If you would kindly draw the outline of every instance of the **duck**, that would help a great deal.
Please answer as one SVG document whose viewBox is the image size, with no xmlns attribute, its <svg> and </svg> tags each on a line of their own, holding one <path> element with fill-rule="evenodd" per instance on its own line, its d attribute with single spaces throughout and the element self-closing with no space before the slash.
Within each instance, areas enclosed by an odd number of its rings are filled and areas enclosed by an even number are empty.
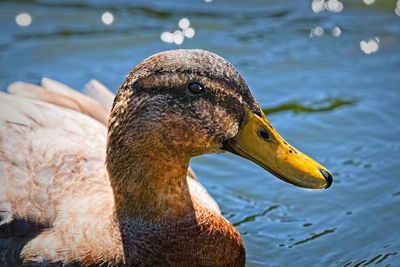
<svg viewBox="0 0 400 267">
<path fill-rule="evenodd" d="M 237 229 L 223 216 L 217 203 L 208 193 L 189 166 L 190 159 L 203 154 L 230 152 L 249 160 L 281 179 L 296 186 L 315 189 L 328 188 L 332 183 L 332 174 L 318 162 L 296 149 L 283 139 L 271 125 L 240 74 L 232 64 L 218 54 L 198 49 L 180 49 L 159 52 L 147 58 L 132 69 L 114 96 L 105 86 L 95 80 L 90 82 L 84 94 L 54 80 L 43 78 L 41 85 L 17 82 L 10 85 L 7 92 L 0 93 L 0 266 L 26 265 L 77 266 L 244 266 L 246 259 L 244 243 Z"/>
</svg>

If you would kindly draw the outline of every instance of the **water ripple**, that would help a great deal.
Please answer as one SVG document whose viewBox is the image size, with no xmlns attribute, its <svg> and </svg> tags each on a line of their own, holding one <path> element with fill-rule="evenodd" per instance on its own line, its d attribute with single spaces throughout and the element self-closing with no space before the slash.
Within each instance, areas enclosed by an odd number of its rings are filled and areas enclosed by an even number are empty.
<svg viewBox="0 0 400 267">
<path fill-rule="evenodd" d="M 310 237 L 307 238 L 299 241 L 293 244 L 288 247 L 291 248 L 298 245 L 303 244 L 321 237 L 326 235 L 329 234 L 334 233 L 336 230 L 336 228 L 331 228 L 333 229 L 327 229 L 319 233 L 312 233 L 311 232 Z"/>
<path fill-rule="evenodd" d="M 280 206 L 278 205 L 272 205 L 265 210 L 259 213 L 245 217 L 245 218 L 237 222 L 233 223 L 233 225 L 237 227 L 238 226 L 244 223 L 251 222 L 256 220 L 256 218 L 264 216 L 269 212 L 278 208 Z"/>
<path fill-rule="evenodd" d="M 352 106 L 358 102 L 354 99 L 328 98 L 322 100 L 315 103 L 308 104 L 304 104 L 296 102 L 289 102 L 272 107 L 267 108 L 263 108 L 263 112 L 266 114 L 278 113 L 279 112 L 290 111 L 294 113 L 305 113 L 324 112 L 331 111 L 340 107 L 347 106 Z"/>
<path fill-rule="evenodd" d="M 350 261 L 343 265 L 345 267 L 351 266 L 354 267 L 362 267 L 367 266 L 374 263 L 374 265 L 378 265 L 384 261 L 398 254 L 397 252 L 392 252 L 394 253 L 380 254 L 378 255 L 369 260 L 368 259 L 364 260 L 359 261 L 361 262 L 354 263 L 354 265 L 352 265 L 353 263 L 354 262 Z M 389 264 L 385 266 L 390 266 L 390 264 Z"/>
</svg>

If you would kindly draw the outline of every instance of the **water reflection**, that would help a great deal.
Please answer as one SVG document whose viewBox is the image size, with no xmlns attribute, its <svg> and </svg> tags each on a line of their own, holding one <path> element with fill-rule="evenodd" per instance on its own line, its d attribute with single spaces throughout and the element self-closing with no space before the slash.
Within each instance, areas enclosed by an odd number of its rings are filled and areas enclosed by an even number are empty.
<svg viewBox="0 0 400 267">
<path fill-rule="evenodd" d="M 336 230 L 336 228 L 331 228 L 333 229 L 327 229 L 319 233 L 311 233 L 309 237 L 302 240 L 298 241 L 293 244 L 288 247 L 291 248 L 298 245 L 306 243 L 321 237 L 326 235 L 329 234 L 334 233 Z"/>
<path fill-rule="evenodd" d="M 331 111 L 337 108 L 344 106 L 351 106 L 357 103 L 357 99 L 352 99 L 330 98 L 326 98 L 328 99 L 323 99 L 317 102 L 312 103 L 308 104 L 304 104 L 296 102 L 289 102 L 285 103 L 272 107 L 267 108 L 263 108 L 263 112 L 266 114 L 278 113 L 279 112 L 290 111 L 294 113 L 303 113 L 324 112 Z"/>
<path fill-rule="evenodd" d="M 278 205 L 272 205 L 263 211 L 259 213 L 258 213 L 248 216 L 241 220 L 237 222 L 235 222 L 232 224 L 236 227 L 244 223 L 251 222 L 256 220 L 256 218 L 264 216 L 271 211 L 276 209 L 280 206 Z"/>
<path fill-rule="evenodd" d="M 363 260 L 354 262 L 354 263 L 351 261 L 348 262 L 343 265 L 345 267 L 350 267 L 348 266 L 356 267 L 367 266 L 372 264 L 376 265 L 375 266 L 380 264 L 391 257 L 395 256 L 399 253 L 395 252 L 391 252 L 393 253 L 380 254 L 370 259 Z M 385 266 L 392 266 L 389 264 Z"/>
</svg>

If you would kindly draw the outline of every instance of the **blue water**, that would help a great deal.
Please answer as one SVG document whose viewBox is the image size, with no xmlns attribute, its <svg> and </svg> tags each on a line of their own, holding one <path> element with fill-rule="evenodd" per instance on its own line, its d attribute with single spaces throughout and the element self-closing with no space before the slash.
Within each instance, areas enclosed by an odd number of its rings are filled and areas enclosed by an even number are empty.
<svg viewBox="0 0 400 267">
<path fill-rule="evenodd" d="M 0 1 L 0 87 L 3 91 L 7 84 L 16 80 L 36 82 L 44 75 L 80 89 L 90 79 L 95 78 L 116 91 L 131 68 L 147 56 L 162 50 L 178 48 L 202 48 L 218 53 L 232 62 L 241 72 L 259 103 L 269 111 L 269 119 L 281 134 L 296 147 L 319 160 L 335 174 L 334 184 L 329 190 L 314 191 L 294 187 L 277 179 L 254 164 L 230 154 L 207 155 L 192 159 L 192 165 L 200 179 L 221 206 L 224 214 L 240 231 L 245 241 L 248 266 L 400 266 L 400 100 L 400 17 L 394 13 L 395 1 L 379 1 L 369 7 L 361 1 L 343 1 L 344 9 L 339 13 L 326 12 L 313 13 L 310 1 L 215 0 L 209 4 L 199 0 L 183 1 L 67 1 Z M 183 17 L 187 17 L 196 31 L 194 38 L 185 40 L 181 46 L 160 41 L 161 32 L 178 30 L 177 22 Z M 367 41 L 378 37 L 379 50 L 367 56 L 360 48 L 360 41 Z M 20 12 L 28 12 L 33 18 L 30 27 L 19 27 L 13 18 Z M 108 10 L 114 14 L 114 24 L 105 25 L 100 21 L 101 14 Z M 311 29 L 321 25 L 326 30 L 323 36 L 310 38 Z M 339 37 L 332 37 L 330 32 L 336 25 L 343 31 Z M 336 107 L 333 103 L 345 103 Z"/>
</svg>

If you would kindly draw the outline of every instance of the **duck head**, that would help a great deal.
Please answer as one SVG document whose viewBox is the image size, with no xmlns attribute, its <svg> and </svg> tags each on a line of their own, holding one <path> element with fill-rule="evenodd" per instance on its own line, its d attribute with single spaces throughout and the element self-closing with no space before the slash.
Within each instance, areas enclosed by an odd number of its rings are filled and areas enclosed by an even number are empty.
<svg viewBox="0 0 400 267">
<path fill-rule="evenodd" d="M 294 185 L 309 188 L 328 188 L 332 182 L 332 176 L 328 170 L 320 164 L 291 146 L 272 127 L 241 76 L 232 64 L 216 54 L 201 50 L 173 50 L 159 53 L 149 57 L 131 71 L 115 98 L 109 125 L 109 151 L 114 143 L 119 143 L 119 153 L 125 150 L 120 146 L 126 146 L 126 154 L 128 150 L 147 151 L 167 151 L 166 159 L 189 158 L 202 154 L 228 151 L 252 161 L 279 178 Z"/>
</svg>

